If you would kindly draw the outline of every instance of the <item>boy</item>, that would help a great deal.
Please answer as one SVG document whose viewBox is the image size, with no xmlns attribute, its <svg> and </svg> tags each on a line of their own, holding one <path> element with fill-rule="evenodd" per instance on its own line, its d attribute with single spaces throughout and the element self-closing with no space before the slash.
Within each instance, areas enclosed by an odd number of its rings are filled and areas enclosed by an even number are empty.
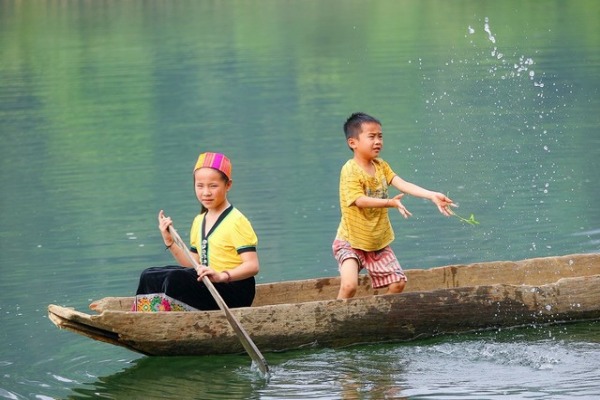
<svg viewBox="0 0 600 400">
<path fill-rule="evenodd" d="M 369 274 L 373 288 L 388 287 L 388 293 L 400 293 L 404 289 L 407 279 L 393 251 L 389 245 L 394 239 L 394 233 L 388 215 L 388 208 L 396 208 L 406 218 L 412 215 L 400 201 L 404 193 L 431 200 L 443 215 L 450 216 L 447 207 L 453 205 L 453 201 L 441 193 L 431 191 L 404 180 L 394 173 L 390 166 L 378 156 L 383 147 L 383 137 L 381 123 L 372 116 L 362 113 L 353 113 L 344 124 L 344 130 L 348 146 L 354 154 L 352 159 L 348 160 L 341 170 L 339 191 L 340 195 L 341 221 L 332 248 L 340 270 L 341 284 L 337 299 L 345 299 L 353 297 L 357 291 L 359 271 L 365 267 Z M 390 184 L 403 193 L 389 199 L 388 188 Z"/>
</svg>

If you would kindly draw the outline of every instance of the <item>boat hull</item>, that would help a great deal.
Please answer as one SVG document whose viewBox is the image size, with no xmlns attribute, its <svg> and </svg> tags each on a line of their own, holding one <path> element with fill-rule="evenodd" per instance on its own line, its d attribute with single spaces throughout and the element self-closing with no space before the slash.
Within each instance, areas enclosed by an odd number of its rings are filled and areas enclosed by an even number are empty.
<svg viewBox="0 0 600 400">
<path fill-rule="evenodd" d="M 280 289 L 277 283 L 260 285 L 257 305 L 231 310 L 262 352 L 280 351 L 308 346 L 336 347 L 362 343 L 405 341 L 434 336 L 535 324 L 561 323 L 600 319 L 600 253 L 535 259 L 518 262 L 501 262 L 442 267 L 424 270 L 407 271 L 413 290 L 398 294 L 384 295 L 370 289 L 366 277 L 361 278 L 361 296 L 346 300 L 335 300 L 335 293 L 340 282 L 336 277 L 288 282 Z M 140 313 L 128 311 L 134 298 L 104 298 L 90 306 L 99 314 L 90 314 L 51 304 L 48 309 L 50 319 L 57 326 L 89 337 L 148 355 L 197 355 L 241 353 L 244 349 L 221 311 Z M 283 303 L 277 294 L 287 292 L 289 299 L 294 288 L 298 291 L 303 290 L 306 301 Z"/>
</svg>

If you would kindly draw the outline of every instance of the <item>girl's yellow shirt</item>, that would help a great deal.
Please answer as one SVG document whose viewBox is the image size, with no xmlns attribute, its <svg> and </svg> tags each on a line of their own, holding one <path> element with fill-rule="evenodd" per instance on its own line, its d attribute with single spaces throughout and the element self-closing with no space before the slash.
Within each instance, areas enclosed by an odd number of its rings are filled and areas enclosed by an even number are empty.
<svg viewBox="0 0 600 400">
<path fill-rule="evenodd" d="M 257 237 L 248 219 L 236 208 L 231 205 L 230 209 L 226 210 L 205 238 L 202 234 L 202 228 L 205 214 L 200 214 L 196 216 L 193 222 L 190 233 L 191 243 L 191 250 L 197 252 L 200 256 L 201 264 L 204 257 L 209 267 L 218 272 L 222 272 L 239 266 L 242 262 L 240 254 L 247 251 L 256 251 L 258 242 Z"/>
</svg>

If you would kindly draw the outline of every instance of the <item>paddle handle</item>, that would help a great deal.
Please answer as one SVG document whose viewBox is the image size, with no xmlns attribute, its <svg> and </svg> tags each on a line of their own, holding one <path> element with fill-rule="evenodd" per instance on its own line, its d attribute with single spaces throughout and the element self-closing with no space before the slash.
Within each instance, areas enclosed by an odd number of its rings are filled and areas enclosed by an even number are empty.
<svg viewBox="0 0 600 400">
<path fill-rule="evenodd" d="M 219 307 L 225 314 L 226 317 L 241 343 L 249 355 L 256 364 L 263 375 L 268 375 L 269 369 L 266 360 L 241 324 L 231 312 L 227 305 L 208 277 L 204 276 L 202 281 L 208 289 Z M 195 260 L 190 251 L 173 226 L 171 224 L 169 231 L 176 245 L 184 251 L 187 258 L 196 269 L 200 267 L 199 262 Z"/>
</svg>

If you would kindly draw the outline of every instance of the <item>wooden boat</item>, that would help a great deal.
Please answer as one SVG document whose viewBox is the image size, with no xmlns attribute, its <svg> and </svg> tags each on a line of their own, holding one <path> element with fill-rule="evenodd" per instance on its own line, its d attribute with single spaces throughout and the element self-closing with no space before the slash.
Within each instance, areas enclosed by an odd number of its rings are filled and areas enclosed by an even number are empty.
<svg viewBox="0 0 600 400">
<path fill-rule="evenodd" d="M 358 296 L 348 300 L 336 300 L 340 278 L 321 278 L 257 285 L 257 296 L 252 307 L 231 309 L 260 350 L 268 352 L 311 346 L 325 346 L 332 347 L 371 342 L 403 341 L 440 335 L 536 324 L 550 324 L 600 319 L 600 254 L 575 254 L 564 256 L 446 266 L 420 270 L 405 270 L 409 281 L 404 293 L 387 295 L 370 287 L 368 277 L 361 275 Z M 148 355 L 206 355 L 244 352 L 241 344 L 221 311 L 175 312 L 146 313 L 130 311 L 133 297 L 108 297 L 91 303 L 90 307 L 95 313 L 90 314 L 55 305 L 48 306 L 49 318 L 56 326 L 101 341 L 120 346 Z"/>
</svg>

